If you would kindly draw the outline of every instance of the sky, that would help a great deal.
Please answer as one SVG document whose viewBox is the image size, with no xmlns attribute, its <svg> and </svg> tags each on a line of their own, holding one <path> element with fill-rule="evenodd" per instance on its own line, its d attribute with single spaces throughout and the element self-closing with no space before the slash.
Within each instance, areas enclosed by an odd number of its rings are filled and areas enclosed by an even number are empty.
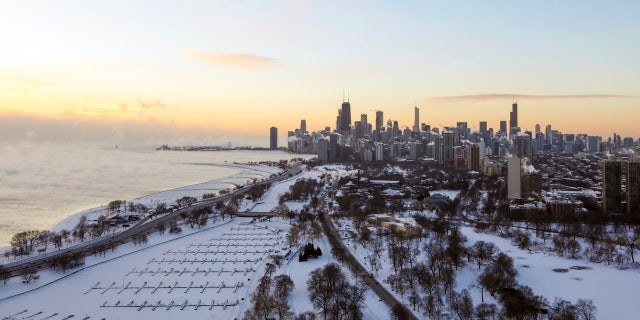
<svg viewBox="0 0 640 320">
<path fill-rule="evenodd" d="M 352 120 L 364 113 L 374 120 L 374 110 L 384 110 L 385 119 L 398 120 L 402 126 L 412 126 L 414 105 L 420 108 L 421 122 L 440 127 L 466 120 L 471 128 L 478 128 L 478 121 L 489 121 L 489 127 L 498 128 L 498 121 L 508 119 L 513 97 L 518 98 L 520 127 L 532 131 L 536 123 L 568 133 L 585 133 L 610 137 L 614 133 L 640 139 L 640 19 L 640 1 L 393 1 L 113 1 L 2 1 L 0 19 L 0 139 L 42 141 L 90 141 L 137 144 L 153 143 L 216 144 L 230 142 L 268 147 L 269 126 L 278 126 L 281 146 L 285 144 L 287 131 L 297 128 L 304 118 L 310 131 L 333 126 L 343 97 L 352 103 Z"/>
</svg>

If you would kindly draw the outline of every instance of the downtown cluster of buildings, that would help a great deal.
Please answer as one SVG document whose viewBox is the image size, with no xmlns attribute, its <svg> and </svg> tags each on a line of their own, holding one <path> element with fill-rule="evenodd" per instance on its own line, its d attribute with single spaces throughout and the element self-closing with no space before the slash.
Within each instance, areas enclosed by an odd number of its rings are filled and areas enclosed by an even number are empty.
<svg viewBox="0 0 640 320">
<path fill-rule="evenodd" d="M 514 210 L 547 210 L 566 212 L 585 210 L 580 199 L 586 196 L 595 198 L 605 212 L 614 213 L 640 212 L 640 172 L 637 141 L 629 137 L 624 138 L 614 133 L 612 138 L 605 140 L 600 136 L 559 132 L 548 125 L 543 129 L 536 123 L 534 132 L 521 130 L 518 120 L 518 104 L 514 99 L 508 121 L 500 121 L 498 129 L 490 128 L 486 121 L 479 121 L 478 130 L 471 130 L 467 122 L 458 122 L 454 125 L 437 128 L 420 122 L 420 109 L 414 106 L 414 122 L 410 128 L 390 119 L 384 121 L 384 111 L 375 110 L 375 117 L 370 120 L 368 114 L 362 114 L 353 122 L 350 101 L 343 102 L 338 112 L 334 129 L 327 127 L 323 130 L 312 132 L 307 131 L 306 120 L 301 120 L 300 127 L 288 133 L 288 150 L 295 153 L 317 154 L 319 160 L 326 163 L 345 162 L 370 162 L 392 160 L 417 160 L 446 166 L 479 174 L 507 177 L 508 195 Z M 592 185 L 582 186 L 582 190 L 553 181 L 558 175 L 554 170 L 557 165 L 543 165 L 540 169 L 534 160 L 543 155 L 573 158 L 571 166 L 598 163 L 597 170 L 588 171 L 590 176 L 582 181 L 592 181 Z M 270 148 L 277 149 L 277 128 L 272 127 L 270 131 Z M 568 169 L 563 181 L 571 180 L 576 171 Z"/>
</svg>

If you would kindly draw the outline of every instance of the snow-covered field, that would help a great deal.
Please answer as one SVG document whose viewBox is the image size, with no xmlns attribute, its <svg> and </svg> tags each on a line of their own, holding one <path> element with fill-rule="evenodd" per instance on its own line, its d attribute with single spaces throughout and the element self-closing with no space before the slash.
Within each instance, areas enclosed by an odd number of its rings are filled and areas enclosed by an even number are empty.
<svg viewBox="0 0 640 320">
<path fill-rule="evenodd" d="M 0 319 L 146 319 L 239 319 L 250 306 L 250 295 L 255 289 L 271 254 L 284 254 L 290 251 L 286 244 L 286 235 L 290 228 L 289 219 L 274 218 L 268 219 L 236 218 L 224 221 L 218 220 L 202 229 L 192 229 L 184 225 L 182 235 L 151 234 L 147 245 L 126 244 L 105 255 L 87 257 L 85 266 L 81 269 L 62 272 L 51 270 L 40 271 L 41 279 L 26 285 L 14 277 L 5 285 L 0 285 Z M 557 296 L 573 302 L 581 298 L 592 299 L 598 310 L 598 319 L 635 319 L 640 312 L 640 306 L 635 304 L 635 289 L 640 286 L 640 272 L 633 268 L 622 270 L 612 266 L 591 263 L 584 259 L 568 259 L 548 252 L 522 250 L 513 245 L 510 240 L 489 234 L 477 233 L 472 227 L 461 227 L 461 231 L 467 238 L 467 247 L 479 240 L 495 243 L 501 251 L 512 257 L 518 273 L 517 281 L 532 288 L 535 294 L 544 296 L 551 303 Z M 322 236 L 314 245 L 321 248 L 323 255 L 305 262 L 298 261 L 295 247 L 273 274 L 288 274 L 296 286 L 288 300 L 295 315 L 314 310 L 305 287 L 310 272 L 331 262 L 339 263 L 330 255 L 331 249 L 326 238 Z M 323 173 L 337 177 L 349 174 L 343 167 L 318 167 L 273 186 L 256 202 L 244 200 L 239 211 L 267 212 L 278 206 L 278 200 L 298 178 L 319 178 Z M 469 289 L 475 305 L 481 303 L 481 292 L 475 283 L 480 270 L 472 263 L 460 269 L 456 276 L 456 290 Z M 338 220 L 346 245 L 362 264 L 369 268 L 367 258 L 372 252 L 351 238 L 355 229 L 349 219 Z M 390 319 L 389 308 L 369 289 L 363 309 L 364 319 Z M 390 285 L 383 280 L 394 272 L 384 246 L 381 250 L 381 270 L 372 274 L 391 292 Z M 196 185 L 166 192 L 166 196 L 174 200 L 184 195 L 197 195 L 207 188 Z M 300 211 L 307 201 L 285 202 L 291 210 Z M 453 199 L 458 195 L 457 191 L 438 190 L 432 193 L 442 193 Z M 484 294 L 485 302 L 496 302 L 490 295 Z M 409 306 L 407 295 L 403 298 L 395 294 Z M 424 316 L 419 312 L 415 312 L 420 319 Z M 418 260 L 425 258 L 422 252 Z"/>
<path fill-rule="evenodd" d="M 615 267 L 597 263 L 591 263 L 584 259 L 573 259 L 561 257 L 545 252 L 534 252 L 520 249 L 512 244 L 510 240 L 490 234 L 478 233 L 471 227 L 462 227 L 461 231 L 467 238 L 467 246 L 471 245 L 477 241 L 493 242 L 501 251 L 506 253 L 514 259 L 514 266 L 518 272 L 517 281 L 521 284 L 531 287 L 535 294 L 544 296 L 551 304 L 556 296 L 575 303 L 579 299 L 592 299 L 598 310 L 597 315 L 599 319 L 636 319 L 640 311 L 640 306 L 634 303 L 637 299 L 634 293 L 640 285 L 640 271 L 636 269 L 628 269 L 622 270 Z M 475 283 L 482 270 L 478 270 L 476 264 L 472 263 L 459 270 L 456 276 L 456 290 L 469 289 L 475 305 L 480 304 L 482 296 L 481 290 Z M 373 253 L 354 239 L 347 239 L 348 248 L 364 266 L 371 270 L 366 257 Z M 382 267 L 378 273 L 372 272 L 377 279 L 391 292 L 391 287 L 383 280 L 393 273 L 393 269 L 385 248 L 383 248 L 381 263 Z M 340 219 L 340 223 L 344 239 L 350 237 L 351 221 L 347 219 Z M 485 292 L 484 297 L 485 302 L 497 303 L 490 295 Z M 406 294 L 403 300 L 399 294 L 393 293 L 400 299 L 404 301 L 406 305 L 410 305 Z M 566 269 L 568 272 L 558 272 L 553 269 Z M 416 312 L 419 317 L 423 316 Z"/>
<path fill-rule="evenodd" d="M 570 259 L 543 252 L 532 252 L 520 249 L 513 245 L 509 240 L 493 235 L 475 232 L 471 227 L 464 227 L 460 230 L 468 237 L 468 244 L 472 244 L 476 241 L 481 240 L 495 243 L 500 249 L 514 259 L 514 266 L 518 272 L 517 282 L 531 287 L 536 294 L 544 296 L 552 303 L 555 296 L 574 302 L 578 299 L 585 298 L 592 299 L 598 310 L 598 319 L 637 319 L 640 312 L 640 305 L 636 304 L 637 300 L 636 292 L 640 286 L 640 271 L 633 269 L 621 270 L 613 266 L 597 263 L 591 263 L 584 259 Z M 459 289 L 469 288 L 476 303 L 480 301 L 480 290 L 474 287 L 473 282 L 477 276 L 470 276 L 478 270 L 469 264 L 464 271 L 459 273 L 457 279 Z M 553 269 L 565 269 L 569 272 L 557 272 Z"/>
<path fill-rule="evenodd" d="M 104 318 L 117 319 L 163 318 L 204 319 L 214 314 L 221 319 L 237 318 L 244 308 L 244 299 L 251 291 L 255 279 L 261 275 L 269 254 L 284 251 L 284 232 L 261 224 L 249 224 L 250 218 L 237 218 L 223 223 L 218 220 L 216 226 L 181 237 L 154 234 L 148 245 L 143 247 L 128 244 L 103 257 L 89 257 L 83 269 L 70 272 L 62 277 L 59 271 L 48 270 L 41 272 L 41 279 L 29 284 L 20 283 L 19 278 L 14 278 L 2 289 L 0 307 L 2 317 L 14 315 L 31 319 L 65 319 L 71 316 L 82 319 L 100 319 Z M 15 295 L 27 291 L 21 295 Z"/>
<path fill-rule="evenodd" d="M 289 302 L 295 314 L 300 314 L 304 312 L 313 310 L 313 306 L 309 298 L 306 289 L 306 283 L 309 273 L 315 269 L 323 267 L 327 264 L 332 262 L 340 264 L 330 253 L 331 248 L 326 237 L 322 237 L 320 241 L 314 244 L 322 249 L 323 255 L 315 259 L 311 259 L 305 262 L 298 262 L 297 255 L 293 257 L 290 263 L 286 265 L 284 273 L 290 275 L 295 284 L 295 288 L 292 293 Z M 363 319 L 369 320 L 386 319 L 390 319 L 390 310 L 384 303 L 380 301 L 377 295 L 368 289 L 366 295 L 366 300 L 363 306 Z M 356 280 L 351 277 L 352 282 Z"/>
</svg>

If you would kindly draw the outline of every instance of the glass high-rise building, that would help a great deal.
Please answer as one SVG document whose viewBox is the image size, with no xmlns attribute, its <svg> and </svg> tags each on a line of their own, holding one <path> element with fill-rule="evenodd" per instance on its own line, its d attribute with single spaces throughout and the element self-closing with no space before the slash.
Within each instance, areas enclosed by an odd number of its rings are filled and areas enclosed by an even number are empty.
<svg viewBox="0 0 640 320">
<path fill-rule="evenodd" d="M 270 148 L 271 150 L 275 150 L 278 148 L 277 145 L 277 128 L 275 127 L 271 127 L 270 130 Z"/>
</svg>

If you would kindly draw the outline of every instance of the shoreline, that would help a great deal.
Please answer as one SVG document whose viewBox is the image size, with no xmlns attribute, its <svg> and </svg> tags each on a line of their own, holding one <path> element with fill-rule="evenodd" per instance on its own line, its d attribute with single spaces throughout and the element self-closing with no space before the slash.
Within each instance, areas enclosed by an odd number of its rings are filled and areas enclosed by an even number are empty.
<svg viewBox="0 0 640 320">
<path fill-rule="evenodd" d="M 152 202 L 157 199 L 156 197 L 164 194 L 184 191 L 188 192 L 198 190 L 204 192 L 205 190 L 215 192 L 226 189 L 227 188 L 223 188 L 190 189 L 193 187 L 198 186 L 220 184 L 226 184 L 235 186 L 239 185 L 234 183 L 225 181 L 223 180 L 231 179 L 250 170 L 255 174 L 266 171 L 255 170 L 256 167 L 269 167 L 257 164 L 218 164 L 212 163 L 205 165 L 219 167 L 227 167 L 240 168 L 245 169 L 238 173 L 234 173 L 228 176 L 193 184 L 186 185 L 174 188 L 156 192 L 138 197 L 133 199 L 127 199 L 126 202 L 131 202 L 142 203 L 142 201 L 148 201 Z M 99 210 L 106 207 L 108 205 L 106 204 L 100 206 L 86 209 L 68 216 L 55 223 L 49 230 L 52 231 L 59 231 L 65 228 L 60 226 L 70 219 L 75 219 L 73 225 L 75 225 L 81 216 L 94 210 Z M 166 202 L 167 206 L 171 204 L 171 202 Z M 190 195 L 197 198 L 197 195 Z M 87 220 L 92 220 L 88 216 Z M 241 177 L 236 178 L 241 180 Z M 179 199 L 179 197 L 172 200 Z"/>
<path fill-rule="evenodd" d="M 279 168 L 260 164 L 244 163 L 203 163 L 199 165 L 217 167 L 234 168 L 236 171 L 226 176 L 193 184 L 189 184 L 173 188 L 151 193 L 130 199 L 126 199 L 127 202 L 132 202 L 145 204 L 149 207 L 156 207 L 152 204 L 165 203 L 170 206 L 175 200 L 187 195 L 200 199 L 204 193 L 216 192 L 246 184 L 246 181 L 253 179 L 263 179 L 274 173 L 283 171 Z M 89 221 L 94 220 L 99 216 L 107 213 L 107 203 L 90 207 L 70 214 L 58 220 L 45 230 L 58 232 L 63 229 L 72 230 L 82 216 L 86 216 Z M 0 244 L 0 252 L 3 253 L 11 250 L 10 237 L 8 242 Z"/>
</svg>

